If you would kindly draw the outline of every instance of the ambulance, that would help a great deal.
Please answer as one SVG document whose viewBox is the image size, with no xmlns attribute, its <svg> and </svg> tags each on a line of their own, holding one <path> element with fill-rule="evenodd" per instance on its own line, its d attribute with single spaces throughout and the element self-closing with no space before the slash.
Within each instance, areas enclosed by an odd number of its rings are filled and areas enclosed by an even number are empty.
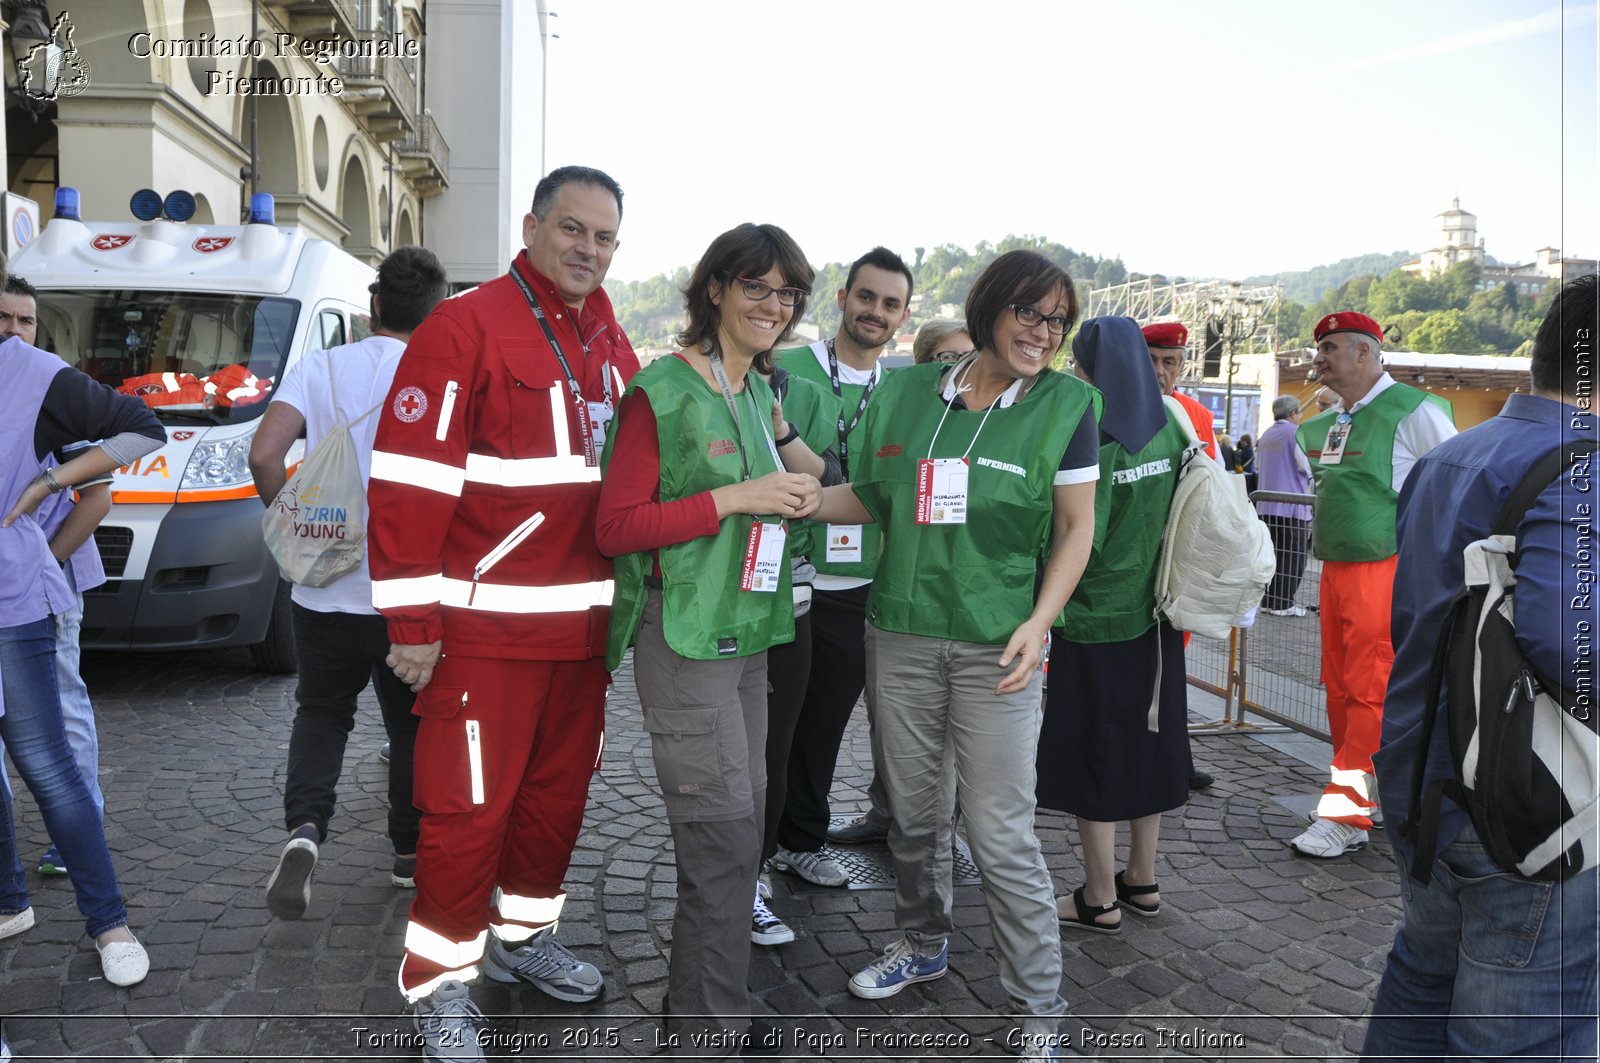
<svg viewBox="0 0 1600 1063">
<path fill-rule="evenodd" d="M 188 224 L 196 203 L 188 192 L 135 194 L 129 221 L 84 221 L 75 189 L 57 190 L 54 218 L 9 264 L 39 290 L 39 345 L 103 383 L 143 400 L 166 428 L 167 444 L 114 474 L 111 511 L 95 534 L 109 581 L 86 594 L 82 641 L 85 649 L 142 651 L 246 646 L 262 671 L 291 672 L 296 668 L 288 589 L 262 540 L 262 505 L 255 492 L 247 459 L 254 433 L 278 380 L 306 351 L 349 343 L 370 334 L 368 287 L 376 271 L 329 242 L 274 225 L 271 196 L 256 195 L 245 225 Z"/>
</svg>

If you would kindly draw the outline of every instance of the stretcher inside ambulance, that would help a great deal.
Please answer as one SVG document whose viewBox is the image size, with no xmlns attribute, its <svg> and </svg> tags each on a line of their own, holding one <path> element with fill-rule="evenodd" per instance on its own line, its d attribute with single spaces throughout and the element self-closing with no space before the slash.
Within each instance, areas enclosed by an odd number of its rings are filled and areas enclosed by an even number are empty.
<svg viewBox="0 0 1600 1063">
<path fill-rule="evenodd" d="M 367 335 L 366 290 L 374 271 L 330 244 L 264 223 L 240 226 L 84 222 L 59 216 L 11 264 L 39 290 L 39 344 L 119 392 L 140 397 L 166 426 L 167 445 L 114 474 L 113 509 L 95 535 L 109 581 L 85 595 L 84 648 L 145 650 L 248 646 L 257 667 L 273 672 L 295 669 L 288 591 L 261 539 L 261 513 L 247 461 L 257 421 L 288 366 L 308 349 L 336 346 Z"/>
</svg>

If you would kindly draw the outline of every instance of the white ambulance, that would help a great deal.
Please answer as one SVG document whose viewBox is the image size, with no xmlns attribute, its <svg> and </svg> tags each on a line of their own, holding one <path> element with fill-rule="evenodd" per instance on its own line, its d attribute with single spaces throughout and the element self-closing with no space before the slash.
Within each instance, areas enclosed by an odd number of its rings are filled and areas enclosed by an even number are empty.
<svg viewBox="0 0 1600 1063">
<path fill-rule="evenodd" d="M 39 289 L 39 345 L 113 388 L 142 397 L 168 431 L 166 446 L 115 473 L 112 511 L 95 534 L 109 582 L 87 594 L 82 641 L 90 649 L 153 650 L 247 646 L 262 671 L 289 672 L 296 666 L 290 623 L 289 590 L 262 541 L 261 512 L 247 461 L 255 427 L 284 371 L 308 350 L 333 347 L 368 335 L 368 289 L 374 270 L 325 240 L 273 225 L 270 196 L 255 196 L 249 224 L 237 225 L 186 224 L 194 205 L 187 193 L 135 195 L 129 222 L 80 220 L 75 190 L 58 189 L 55 218 L 11 260 L 10 269 Z"/>
</svg>

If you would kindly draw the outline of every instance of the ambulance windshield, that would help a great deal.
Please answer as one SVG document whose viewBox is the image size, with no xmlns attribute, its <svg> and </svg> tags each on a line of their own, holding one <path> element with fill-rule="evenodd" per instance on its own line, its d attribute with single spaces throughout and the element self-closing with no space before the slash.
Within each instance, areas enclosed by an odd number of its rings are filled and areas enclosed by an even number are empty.
<svg viewBox="0 0 1600 1063">
<path fill-rule="evenodd" d="M 179 291 L 40 289 L 39 294 L 39 348 L 52 351 L 97 380 L 125 394 L 137 395 L 163 419 L 223 423 L 246 421 L 261 415 L 288 361 L 299 305 L 298 300 L 241 294 Z"/>
</svg>

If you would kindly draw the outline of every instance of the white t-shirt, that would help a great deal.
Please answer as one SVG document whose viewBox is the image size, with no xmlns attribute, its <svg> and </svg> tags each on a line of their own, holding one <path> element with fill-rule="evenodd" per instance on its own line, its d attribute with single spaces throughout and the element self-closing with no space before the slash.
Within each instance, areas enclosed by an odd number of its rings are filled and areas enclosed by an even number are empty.
<svg viewBox="0 0 1600 1063">
<path fill-rule="evenodd" d="M 284 374 L 271 401 L 284 403 L 302 414 L 306 423 L 306 450 L 308 454 L 339 422 L 350 423 L 363 485 L 367 485 L 379 415 L 375 409 L 386 400 L 405 343 L 391 337 L 377 336 L 328 350 L 310 350 Z M 292 601 L 314 611 L 373 615 L 377 612 L 371 604 L 371 579 L 365 555 L 360 566 L 323 588 L 293 586 Z M 336 389 L 339 409 L 334 411 L 332 394 Z M 330 359 L 334 378 L 329 387 Z"/>
</svg>

